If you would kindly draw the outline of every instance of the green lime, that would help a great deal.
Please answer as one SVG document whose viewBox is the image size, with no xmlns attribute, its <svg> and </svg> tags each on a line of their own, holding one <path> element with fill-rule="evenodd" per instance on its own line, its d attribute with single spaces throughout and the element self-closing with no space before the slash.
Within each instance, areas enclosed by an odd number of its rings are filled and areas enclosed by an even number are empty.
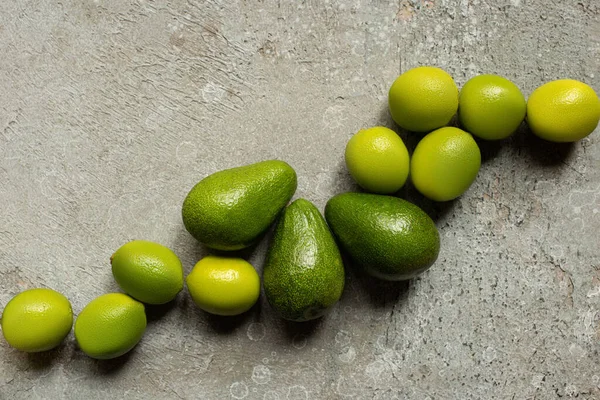
<svg viewBox="0 0 600 400">
<path fill-rule="evenodd" d="M 533 133 L 543 139 L 554 142 L 572 142 L 580 140 L 592 133 L 596 128 L 600 120 L 600 100 L 591 87 L 577 80 L 565 79 L 549 82 L 537 88 L 530 96 L 527 103 L 527 121 Z"/>
<path fill-rule="evenodd" d="M 19 350 L 27 352 L 37 352 L 46 351 L 58 346 L 68 334 L 72 328 L 73 320 L 71 304 L 65 296 L 53 290 L 44 288 L 25 290 L 12 298 L 4 309 L 1 322 L 2 330 L 4 336 L 9 345 Z"/>
<path fill-rule="evenodd" d="M 425 136 L 418 144 L 413 153 L 411 163 L 411 178 L 414 185 L 423 195 L 435 201 L 446 201 L 451 200 L 461 195 L 468 189 L 475 179 L 479 170 L 481 162 L 481 155 L 477 144 L 470 134 L 460 129 L 452 127 L 445 127 L 432 132 Z"/>
<path fill-rule="evenodd" d="M 350 174 L 359 185 L 365 190 L 376 193 L 384 194 L 397 192 L 404 184 L 409 174 L 409 156 L 408 151 L 401 138 L 393 131 L 385 127 L 379 126 L 361 130 L 350 139 L 345 149 L 345 161 Z"/>
<path fill-rule="evenodd" d="M 508 79 L 495 75 L 479 75 L 469 80 L 460 91 L 458 113 L 460 122 L 467 131 L 480 138 L 488 140 L 497 140 L 506 138 L 515 132 L 524 119 L 526 112 L 526 101 L 518 87 Z"/>
<path fill-rule="evenodd" d="M 427 132 L 447 125 L 458 109 L 458 89 L 452 77 L 442 69 L 428 66 L 412 68 L 405 72 L 396 79 L 389 90 L 389 108 L 393 119 L 402 128 L 417 132 Z"/>
<path fill-rule="evenodd" d="M 257 302 L 260 292 L 260 278 L 252 265 L 241 258 L 225 257 L 209 255 L 198 262 L 186 279 L 188 289 L 192 298 L 198 307 L 210 313 L 225 316 L 238 315 L 250 309 Z"/>
<path fill-rule="evenodd" d="M 74 333 L 79 346 L 84 353 L 93 358 L 100 359 L 109 359 L 118 357 L 130 351 L 141 339 L 145 331 L 147 321 L 143 304 L 122 293 L 109 293 L 98 297 L 90 302 L 79 314 L 75 323 Z"/>
<path fill-rule="evenodd" d="M 157 243 L 141 240 L 136 240 L 127 243 L 118 249 L 111 258 L 113 276 L 121 288 L 128 294 L 138 300 L 150 304 L 163 304 L 173 300 L 183 287 L 183 271 L 181 262 L 175 253 L 168 248 Z"/>
</svg>

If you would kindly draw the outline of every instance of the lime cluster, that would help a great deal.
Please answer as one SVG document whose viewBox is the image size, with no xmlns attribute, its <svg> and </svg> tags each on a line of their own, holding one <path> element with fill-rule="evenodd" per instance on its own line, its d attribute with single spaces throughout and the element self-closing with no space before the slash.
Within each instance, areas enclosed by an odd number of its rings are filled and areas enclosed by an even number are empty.
<svg viewBox="0 0 600 400">
<path fill-rule="evenodd" d="M 112 273 L 117 283 L 125 293 L 108 293 L 95 298 L 82 309 L 74 323 L 74 335 L 80 349 L 90 357 L 98 359 L 109 359 L 121 356 L 133 349 L 143 337 L 147 322 L 145 304 L 153 305 L 164 304 L 174 300 L 183 287 L 183 271 L 181 261 L 173 251 L 160 244 L 143 240 L 134 240 L 120 247 L 111 257 Z M 7 342 L 16 349 L 27 352 L 38 352 L 50 350 L 60 345 L 73 327 L 73 314 L 71 304 L 65 296 L 51 289 L 39 288 L 24 291 L 13 297 L 5 307 L 2 318 L 2 331 Z M 244 260 L 231 258 L 223 259 L 213 256 L 208 256 L 199 262 L 187 278 L 188 287 L 193 299 L 201 308 L 218 315 L 234 315 L 248 310 L 258 299 L 260 287 L 258 275 L 252 266 Z"/>
<path fill-rule="evenodd" d="M 582 139 L 594 131 L 600 119 L 600 101 L 592 88 L 579 81 L 567 79 L 552 81 L 537 88 L 526 101 L 519 88 L 508 79 L 495 75 L 479 75 L 467 81 L 460 91 L 451 76 L 440 68 L 425 66 L 411 69 L 400 75 L 393 83 L 389 91 L 389 108 L 391 116 L 398 126 L 408 131 L 427 134 L 419 141 L 411 158 L 401 138 L 388 128 L 376 127 L 360 130 L 347 143 L 345 157 L 349 173 L 364 190 L 380 194 L 396 193 L 409 177 L 416 189 L 429 199 L 436 201 L 448 201 L 457 198 L 469 188 L 477 176 L 481 163 L 481 154 L 474 136 L 482 140 L 502 140 L 512 135 L 525 120 L 533 133 L 543 139 L 554 142 L 572 142 Z M 448 126 L 456 114 L 462 129 Z"/>
</svg>

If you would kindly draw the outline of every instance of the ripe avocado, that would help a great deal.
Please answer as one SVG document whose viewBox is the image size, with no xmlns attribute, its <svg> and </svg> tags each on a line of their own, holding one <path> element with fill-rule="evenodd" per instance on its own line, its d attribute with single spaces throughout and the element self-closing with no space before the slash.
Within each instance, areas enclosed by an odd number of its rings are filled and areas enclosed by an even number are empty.
<svg viewBox="0 0 600 400">
<path fill-rule="evenodd" d="M 203 179 L 193 187 L 183 203 L 182 214 L 184 224 L 189 233 L 199 241 L 209 247 L 219 250 L 238 250 L 252 245 L 260 235 L 266 231 L 294 194 L 297 186 L 297 176 L 292 167 L 283 161 L 275 160 L 269 160 L 214 173 Z"/>
<path fill-rule="evenodd" d="M 304 199 L 298 199 L 288 206 L 277 225 L 272 242 L 267 255 L 263 272 L 263 285 L 267 299 L 271 305 L 283 318 L 294 321 L 305 321 L 317 318 L 325 314 L 340 298 L 344 287 L 345 275 L 341 255 L 333 237 L 324 219 L 317 208 L 310 202 Z"/>
<path fill-rule="evenodd" d="M 428 269 L 436 260 L 439 252 L 440 244 L 439 234 L 434 223 L 428 215 L 416 205 L 396 197 L 362 193 L 344 193 L 330 198 L 325 209 L 325 217 L 340 246 L 350 257 L 355 264 L 369 274 L 380 279 L 396 281 L 410 279 Z"/>
</svg>

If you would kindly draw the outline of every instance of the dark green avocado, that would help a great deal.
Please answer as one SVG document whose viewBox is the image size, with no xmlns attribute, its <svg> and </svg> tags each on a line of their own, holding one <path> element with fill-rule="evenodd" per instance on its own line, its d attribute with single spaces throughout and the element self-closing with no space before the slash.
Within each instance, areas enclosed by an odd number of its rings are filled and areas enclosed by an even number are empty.
<svg viewBox="0 0 600 400">
<path fill-rule="evenodd" d="M 325 217 L 340 246 L 350 257 L 355 264 L 369 274 L 380 279 L 396 281 L 410 279 L 428 269 L 437 259 L 440 247 L 439 233 L 434 223 L 426 213 L 414 204 L 396 197 L 362 193 L 345 193 L 333 197 L 328 202 L 325 209 Z"/>
<path fill-rule="evenodd" d="M 268 251 L 263 272 L 263 285 L 266 296 L 270 304 L 283 318 L 294 321 L 305 321 L 321 317 L 340 299 L 344 287 L 345 275 L 341 255 L 334 239 L 324 219 L 318 209 L 309 201 L 299 198 L 285 209 L 277 225 L 272 242 Z"/>
</svg>

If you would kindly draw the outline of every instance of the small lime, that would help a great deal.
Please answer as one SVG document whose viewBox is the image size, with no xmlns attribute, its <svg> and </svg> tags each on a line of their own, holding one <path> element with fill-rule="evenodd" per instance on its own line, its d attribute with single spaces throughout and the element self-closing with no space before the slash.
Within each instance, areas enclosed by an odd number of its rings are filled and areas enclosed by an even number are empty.
<svg viewBox="0 0 600 400">
<path fill-rule="evenodd" d="M 414 151 L 411 162 L 411 178 L 414 185 L 423 195 L 435 201 L 446 201 L 451 200 L 461 195 L 468 189 L 475 179 L 479 170 L 481 161 L 481 155 L 477 144 L 470 134 L 460 129 L 452 127 L 445 127 L 432 132 L 427 135 L 419 142 Z"/>
<path fill-rule="evenodd" d="M 197 306 L 207 312 L 218 315 L 229 316 L 240 314 L 250 309 L 257 302 L 260 292 L 260 278 L 252 265 L 241 258 L 225 257 L 209 255 L 198 262 L 186 279 L 189 292 Z"/>
<path fill-rule="evenodd" d="M 424 66 L 411 69 L 405 72 L 396 79 L 389 90 L 389 108 L 393 119 L 402 128 L 417 132 L 427 132 L 447 125 L 457 111 L 458 105 L 458 89 L 452 77 L 445 71 L 436 67 Z"/>
<path fill-rule="evenodd" d="M 75 323 L 74 333 L 79 346 L 84 353 L 93 358 L 100 359 L 109 359 L 118 357 L 130 351 L 141 339 L 145 331 L 147 321 L 143 304 L 122 293 L 108 293 L 93 300 L 81 311 Z"/>
<path fill-rule="evenodd" d="M 136 240 L 127 243 L 118 249 L 111 258 L 113 276 L 121 288 L 128 294 L 138 300 L 148 304 L 163 304 L 173 300 L 183 287 L 183 271 L 181 262 L 175 253 L 165 246 L 153 242 L 141 240 Z"/>
<path fill-rule="evenodd" d="M 530 96 L 527 103 L 527 121 L 533 133 L 543 139 L 554 142 L 572 142 L 580 140 L 592 133 L 596 128 L 600 120 L 600 100 L 592 88 L 584 83 L 576 80 L 563 79 L 549 82 L 537 88 Z"/>
<path fill-rule="evenodd" d="M 381 194 L 395 193 L 404 185 L 409 173 L 409 156 L 408 151 L 401 138 L 393 131 L 385 127 L 379 126 L 361 130 L 350 139 L 345 149 L 345 161 L 350 174 L 361 187 L 368 191 Z"/>
<path fill-rule="evenodd" d="M 71 304 L 65 296 L 53 290 L 44 288 L 25 290 L 12 298 L 5 307 L 1 320 L 2 332 L 8 344 L 19 350 L 27 352 L 37 352 L 46 351 L 56 347 L 61 343 L 71 330 L 73 324 L 73 320 Z"/>
<path fill-rule="evenodd" d="M 467 131 L 480 138 L 488 140 L 497 140 L 506 138 L 515 132 L 524 119 L 526 112 L 526 102 L 524 96 L 516 85 L 508 79 L 495 75 L 479 75 L 469 80 L 460 91 L 458 113 L 460 122 Z"/>
</svg>

